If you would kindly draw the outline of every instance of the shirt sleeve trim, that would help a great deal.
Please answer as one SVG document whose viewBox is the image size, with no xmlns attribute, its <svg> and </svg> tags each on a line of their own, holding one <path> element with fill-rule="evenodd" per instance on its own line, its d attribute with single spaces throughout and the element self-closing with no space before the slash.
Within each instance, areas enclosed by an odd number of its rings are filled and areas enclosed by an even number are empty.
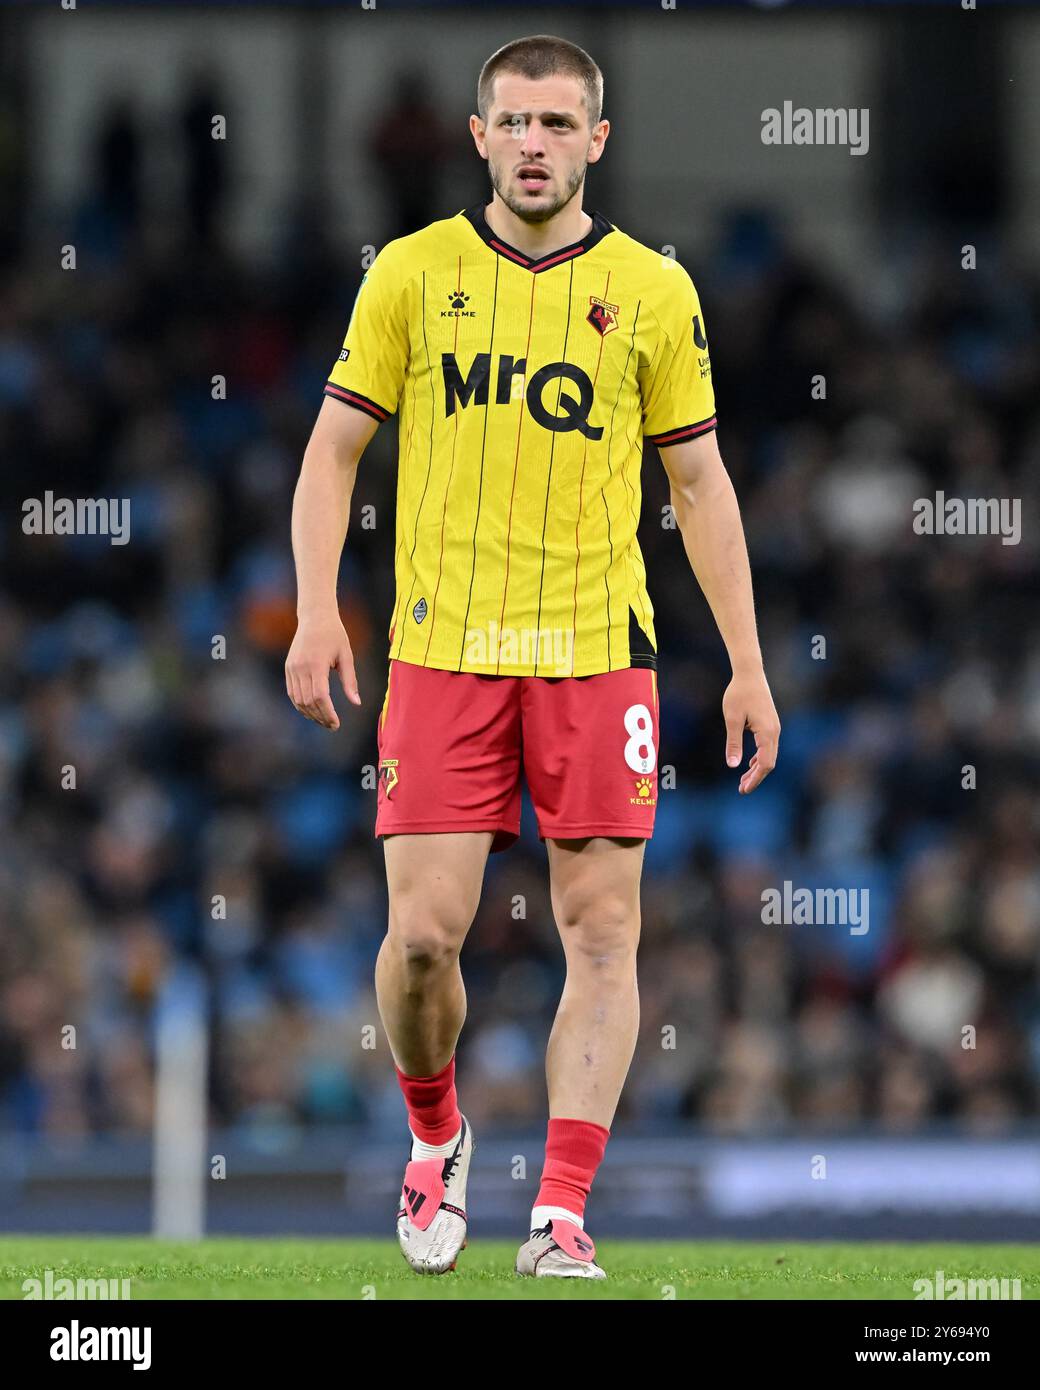
<svg viewBox="0 0 1040 1390">
<path fill-rule="evenodd" d="M 366 397 L 358 393 L 340 386 L 330 380 L 324 387 L 324 393 L 341 400 L 380 422 L 387 420 L 392 412 Z"/>
<path fill-rule="evenodd" d="M 647 440 L 659 447 L 689 440 L 716 429 L 717 425 L 717 416 L 713 416 L 705 420 L 660 433 L 646 436 Z"/>
</svg>

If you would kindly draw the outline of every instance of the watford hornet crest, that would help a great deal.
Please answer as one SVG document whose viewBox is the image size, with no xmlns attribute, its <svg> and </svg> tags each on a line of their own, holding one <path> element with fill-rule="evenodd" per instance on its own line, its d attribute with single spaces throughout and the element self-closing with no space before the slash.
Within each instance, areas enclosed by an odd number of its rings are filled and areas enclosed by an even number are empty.
<svg viewBox="0 0 1040 1390">
<path fill-rule="evenodd" d="M 619 327 L 617 316 L 619 307 L 590 295 L 590 309 L 587 315 L 587 321 L 603 336 Z"/>
<path fill-rule="evenodd" d="M 384 785 L 387 798 L 389 799 L 393 790 L 399 782 L 398 765 L 400 760 L 394 759 L 380 759 L 378 769 L 378 774 Z"/>
</svg>

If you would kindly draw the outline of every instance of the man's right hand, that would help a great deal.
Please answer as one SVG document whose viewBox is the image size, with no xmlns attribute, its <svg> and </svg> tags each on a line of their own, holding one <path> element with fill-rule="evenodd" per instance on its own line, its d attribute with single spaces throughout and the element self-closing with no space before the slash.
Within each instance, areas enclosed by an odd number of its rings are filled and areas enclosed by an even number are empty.
<svg viewBox="0 0 1040 1390">
<path fill-rule="evenodd" d="M 340 722 L 330 695 L 329 671 L 338 670 L 342 687 L 348 699 L 357 706 L 361 703 L 349 640 L 338 613 L 319 618 L 301 618 L 287 658 L 285 667 L 287 692 L 295 708 L 308 718 L 326 728 L 334 730 L 339 728 Z"/>
</svg>

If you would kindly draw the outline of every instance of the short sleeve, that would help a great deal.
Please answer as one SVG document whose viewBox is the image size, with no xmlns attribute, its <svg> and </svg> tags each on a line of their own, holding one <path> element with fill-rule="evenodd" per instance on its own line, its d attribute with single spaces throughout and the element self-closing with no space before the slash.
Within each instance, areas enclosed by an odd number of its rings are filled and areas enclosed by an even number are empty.
<svg viewBox="0 0 1040 1390">
<path fill-rule="evenodd" d="M 656 350 L 640 380 L 643 402 L 643 438 L 661 447 L 695 438 L 716 428 L 715 403 L 706 330 L 697 292 L 690 277 L 683 267 L 676 263 L 666 273 L 674 278 L 674 289 L 659 313 L 661 337 Z"/>
<path fill-rule="evenodd" d="M 405 284 L 386 248 L 377 257 L 361 281 L 341 350 L 330 372 L 324 392 L 351 405 L 382 422 L 395 412 L 404 386 L 409 361 L 409 338 L 405 307 Z"/>
</svg>

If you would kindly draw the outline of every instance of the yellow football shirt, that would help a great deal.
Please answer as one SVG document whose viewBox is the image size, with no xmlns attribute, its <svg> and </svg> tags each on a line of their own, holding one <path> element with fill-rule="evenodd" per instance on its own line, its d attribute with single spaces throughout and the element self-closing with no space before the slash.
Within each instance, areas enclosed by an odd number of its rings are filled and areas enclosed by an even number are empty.
<svg viewBox="0 0 1040 1390">
<path fill-rule="evenodd" d="M 644 437 L 662 447 L 715 429 L 714 398 L 703 316 L 694 284 L 681 265 L 633 240 L 597 213 L 581 241 L 534 260 L 497 238 L 478 205 L 384 246 L 365 276 L 325 392 L 381 421 L 399 412 L 395 579 L 396 601 L 390 627 L 390 658 L 441 669 L 505 675 L 578 676 L 656 662 L 656 638 L 637 532 Z"/>
</svg>

